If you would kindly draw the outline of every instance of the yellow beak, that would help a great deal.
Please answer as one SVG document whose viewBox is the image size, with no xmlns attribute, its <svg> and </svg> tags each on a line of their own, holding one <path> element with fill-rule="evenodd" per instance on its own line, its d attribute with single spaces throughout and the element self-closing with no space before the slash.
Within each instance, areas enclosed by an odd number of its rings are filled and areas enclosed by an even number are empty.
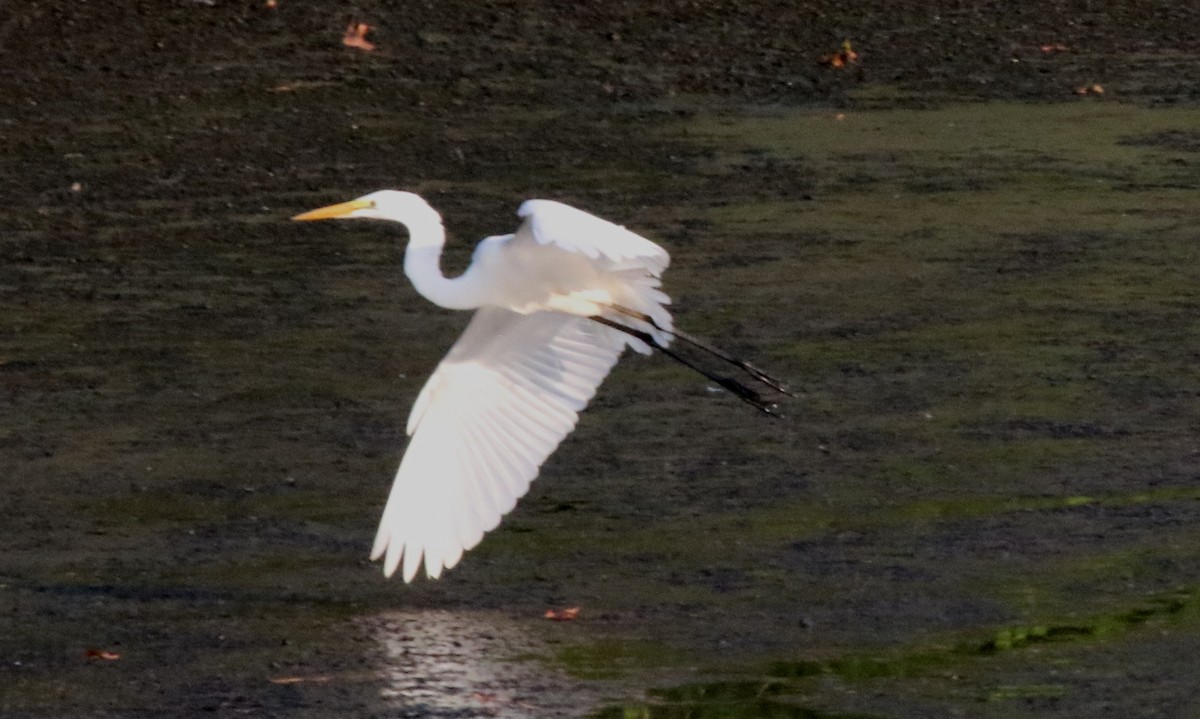
<svg viewBox="0 0 1200 719">
<path fill-rule="evenodd" d="M 323 207 L 296 215 L 290 219 L 298 221 L 310 221 L 344 217 L 358 210 L 370 207 L 372 202 L 361 200 L 350 201 Z"/>
</svg>

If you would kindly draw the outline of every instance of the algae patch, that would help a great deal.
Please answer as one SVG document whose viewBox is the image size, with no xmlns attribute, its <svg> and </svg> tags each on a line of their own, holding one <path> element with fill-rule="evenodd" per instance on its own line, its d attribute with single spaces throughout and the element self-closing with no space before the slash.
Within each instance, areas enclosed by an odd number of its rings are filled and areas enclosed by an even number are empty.
<svg viewBox="0 0 1200 719">
<path fill-rule="evenodd" d="M 689 683 L 670 688 L 650 690 L 648 702 L 600 711 L 596 717 L 826 717 L 879 716 L 871 714 L 828 714 L 801 704 L 828 691 L 820 682 L 832 679 L 841 685 L 853 685 L 866 692 L 874 684 L 889 683 L 892 692 L 927 692 L 942 682 L 953 686 L 946 693 L 972 692 L 978 701 L 994 703 L 1067 696 L 1072 689 L 1061 683 L 1030 683 L 989 686 L 985 674 L 977 670 L 998 655 L 1052 645 L 1066 646 L 1112 639 L 1117 633 L 1154 625 L 1163 629 L 1200 613 L 1200 594 L 1194 589 L 1182 589 L 1149 601 L 1144 605 L 1108 615 L 1085 618 L 1069 623 L 1052 623 L 1002 629 L 986 640 L 970 639 L 883 656 L 850 655 L 828 659 L 772 662 L 760 670 L 757 677 Z M 1058 657 L 1034 654 L 1026 661 L 1041 665 L 1076 661 L 1069 655 Z M 906 680 L 910 684 L 896 684 L 895 680 Z"/>
</svg>

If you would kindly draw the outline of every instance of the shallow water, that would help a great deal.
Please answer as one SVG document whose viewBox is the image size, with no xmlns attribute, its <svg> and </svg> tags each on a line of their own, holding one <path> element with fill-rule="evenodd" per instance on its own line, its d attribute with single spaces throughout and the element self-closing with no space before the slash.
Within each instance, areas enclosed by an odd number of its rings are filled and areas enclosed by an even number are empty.
<svg viewBox="0 0 1200 719">
<path fill-rule="evenodd" d="M 945 94 L 871 83 L 831 106 L 801 108 L 682 94 L 634 103 L 554 104 L 554 81 L 446 81 L 438 54 L 454 40 L 430 35 L 416 58 L 347 56 L 324 46 L 286 50 L 284 30 L 245 32 L 235 22 L 192 62 L 147 64 L 159 94 L 135 68 L 72 84 L 70 72 L 30 71 L 38 89 L 4 112 L 1 176 L 11 200 L 0 211 L 0 371 L 8 404 L 0 423 L 4 501 L 0 506 L 0 710 L 5 716 L 251 714 L 367 716 L 1180 716 L 1195 712 L 1197 521 L 1197 221 L 1200 217 L 1200 117 L 1194 108 L 1089 97 L 1054 103 L 950 102 Z M 394 183 L 429 194 L 456 235 L 448 264 L 462 266 L 472 238 L 510 229 L 514 206 L 529 194 L 565 198 L 656 237 L 674 253 L 668 280 L 680 325 L 791 379 L 800 396 L 787 404 L 788 422 L 771 422 L 662 359 L 624 361 L 514 514 L 440 582 L 387 582 L 364 557 L 400 450 L 407 406 L 466 318 L 424 305 L 401 277 L 396 230 L 372 225 L 302 227 L 284 219 L 298 211 Z M 578 621 L 544 622 L 544 610 L 578 605 Z M 471 92 L 502 98 L 476 107 Z M 200 10 L 174 8 L 172 23 Z"/>
<path fill-rule="evenodd" d="M 604 700 L 594 683 L 568 677 L 561 669 L 547 665 L 548 649 L 537 629 L 498 615 L 458 611 L 428 610 L 416 612 L 392 612 L 362 621 L 359 627 L 379 643 L 380 673 L 384 683 L 381 693 L 386 702 L 402 712 L 419 712 L 424 716 L 484 715 L 508 717 L 581 715 L 587 708 Z"/>
<path fill-rule="evenodd" d="M 719 335 L 724 318 L 736 317 L 741 334 L 770 348 L 803 387 L 788 441 L 754 442 L 759 469 L 779 465 L 777 477 L 803 477 L 804 489 L 749 496 L 732 514 L 711 513 L 639 532 L 637 544 L 667 546 L 680 535 L 678 559 L 710 545 L 735 582 L 696 602 L 754 614 L 741 620 L 709 619 L 728 643 L 766 650 L 740 673 L 660 691 L 638 710 L 648 716 L 1021 715 L 1028 711 L 1072 717 L 1145 707 L 1124 692 L 1142 676 L 1156 676 L 1152 711 L 1168 716 L 1192 704 L 1193 671 L 1185 658 L 1197 643 L 1194 596 L 1197 549 L 1189 534 L 1197 513 L 1195 412 L 1196 221 L 1200 198 L 1194 111 L 1080 104 L 1041 106 L 992 102 L 914 110 L 728 112 L 697 115 L 685 130 L 714 144 L 705 166 L 715 176 L 756 174 L 774 179 L 775 197 L 729 183 L 724 199 L 706 213 L 705 234 L 684 258 L 719 271 L 730 299 L 690 322 Z M 792 338 L 764 339 L 762 327 L 793 326 Z M 742 260 L 730 266 L 719 259 L 732 242 Z M 702 530 L 704 540 L 685 535 L 685 526 Z"/>
</svg>

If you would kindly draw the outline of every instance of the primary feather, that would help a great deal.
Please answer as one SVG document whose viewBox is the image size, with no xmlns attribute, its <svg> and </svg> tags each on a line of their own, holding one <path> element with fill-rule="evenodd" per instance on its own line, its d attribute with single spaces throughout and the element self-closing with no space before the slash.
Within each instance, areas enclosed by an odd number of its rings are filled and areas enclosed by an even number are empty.
<svg viewBox="0 0 1200 719">
<path fill-rule="evenodd" d="M 407 426 L 412 438 L 398 470 L 375 541 L 372 558 L 384 557 L 384 572 L 389 575 L 403 564 L 403 577 L 408 582 L 416 575 L 422 556 L 428 576 L 434 577 L 454 566 L 463 552 L 475 546 L 525 494 L 543 462 L 574 428 L 580 413 L 617 360 L 625 344 L 621 333 L 580 317 L 554 312 L 540 312 L 524 315 L 497 306 L 479 309 L 463 334 L 423 388 Z"/>
</svg>

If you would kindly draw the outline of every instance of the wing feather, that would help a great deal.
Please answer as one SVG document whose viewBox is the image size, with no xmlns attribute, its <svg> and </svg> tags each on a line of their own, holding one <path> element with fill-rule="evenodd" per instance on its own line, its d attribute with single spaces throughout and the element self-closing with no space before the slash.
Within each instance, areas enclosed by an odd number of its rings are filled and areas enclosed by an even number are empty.
<svg viewBox="0 0 1200 719">
<path fill-rule="evenodd" d="M 545 256 L 547 247 L 582 255 L 603 280 L 592 278 L 590 286 L 570 288 L 579 293 L 585 302 L 587 293 L 598 292 L 607 296 L 605 302 L 647 315 L 651 321 L 645 322 L 616 310 L 608 317 L 651 335 L 659 346 L 667 346 L 672 340 L 672 319 L 666 307 L 671 301 L 660 289 L 660 278 L 670 262 L 669 254 L 657 244 L 621 226 L 559 202 L 547 200 L 528 200 L 519 207 L 518 215 L 523 221 L 514 235 L 505 238 L 504 244 L 527 257 Z M 623 339 L 632 349 L 644 355 L 652 352 L 651 346 L 637 337 L 627 336 Z M 595 306 L 585 306 L 578 314 L 595 311 Z"/>
<path fill-rule="evenodd" d="M 491 501 L 491 512 L 484 516 L 484 531 L 490 531 L 498 525 L 501 517 L 515 506 L 517 493 L 523 484 L 523 472 L 536 471 L 536 467 L 524 467 L 522 462 L 503 448 L 507 440 L 493 424 L 490 417 L 482 420 L 477 427 L 481 440 L 478 444 L 480 466 L 488 467 L 495 481 L 486 481 L 479 484 Z"/>
<path fill-rule="evenodd" d="M 565 204 L 550 200 L 527 200 L 520 206 L 517 213 L 524 221 L 517 233 L 517 238 L 528 237 L 542 245 L 553 244 L 568 250 L 581 253 L 592 259 L 603 258 L 615 264 L 611 269 L 642 268 L 657 278 L 669 265 L 669 255 L 664 249 L 647 239 L 621 226 Z"/>
<path fill-rule="evenodd" d="M 431 579 L 457 563 L 465 551 L 476 545 L 525 494 L 542 464 L 577 423 L 578 416 L 619 357 L 625 343 L 618 332 L 587 319 L 561 313 L 541 312 L 525 315 L 493 306 L 478 310 L 466 330 L 422 389 L 409 420 L 411 439 L 392 486 L 372 551 L 372 558 L 383 557 L 385 575 L 401 570 L 405 581 L 412 581 L 423 563 Z"/>
</svg>

